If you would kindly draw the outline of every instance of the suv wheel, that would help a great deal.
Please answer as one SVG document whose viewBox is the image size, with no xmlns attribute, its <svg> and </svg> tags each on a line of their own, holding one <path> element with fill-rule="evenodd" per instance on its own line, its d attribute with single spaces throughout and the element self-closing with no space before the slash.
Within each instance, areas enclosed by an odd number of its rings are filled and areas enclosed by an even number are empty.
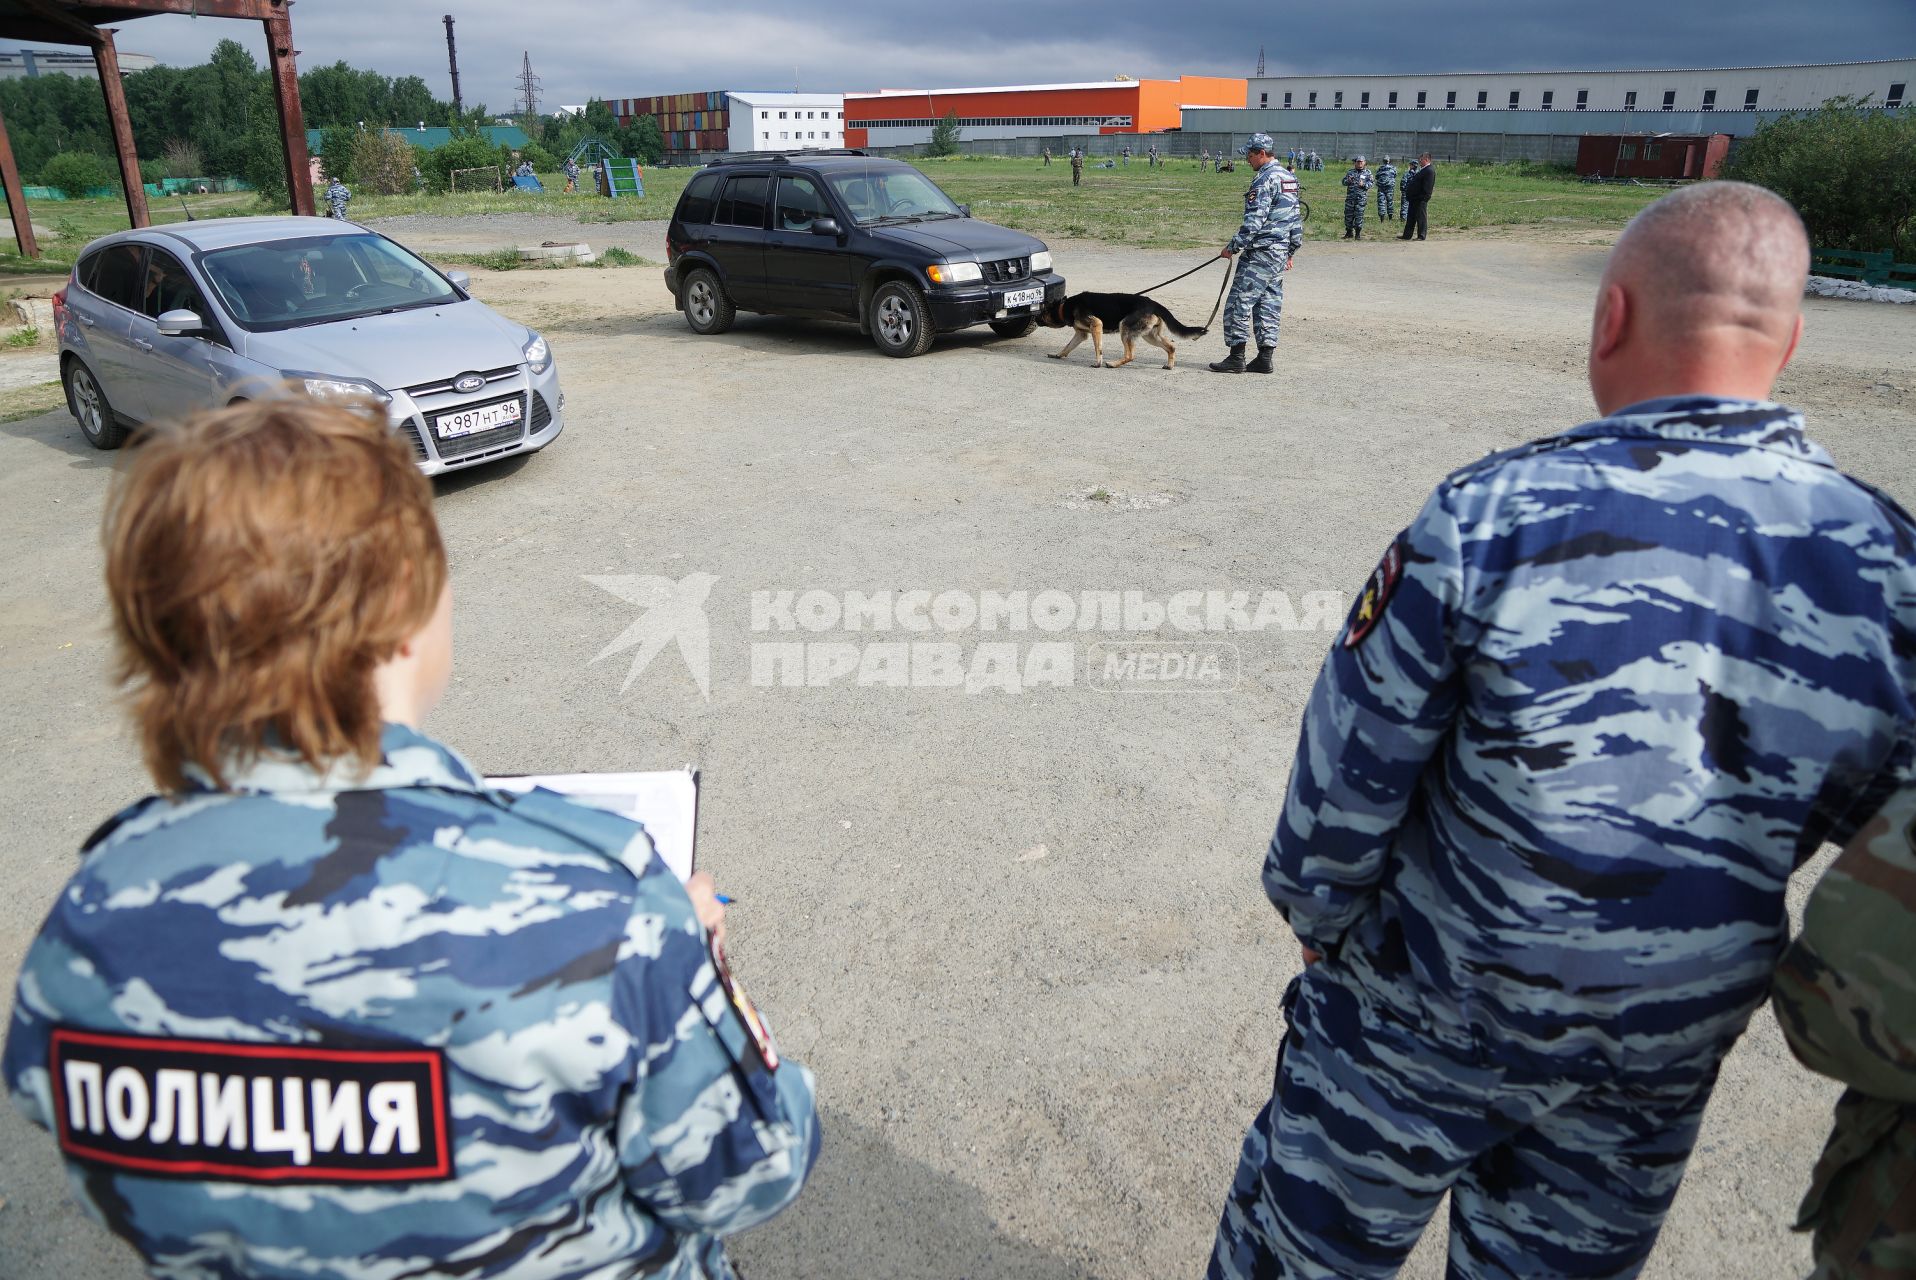
<svg viewBox="0 0 1916 1280">
<path fill-rule="evenodd" d="M 88 443 L 97 449 L 110 450 L 119 447 L 127 436 L 126 430 L 118 424 L 111 406 L 90 369 L 77 358 L 69 362 L 65 371 L 66 393 L 70 409 Z"/>
<path fill-rule="evenodd" d="M 715 274 L 707 268 L 697 268 L 686 278 L 684 310 L 689 326 L 700 335 L 723 334 L 732 327 L 736 314 L 734 305 Z"/>
<path fill-rule="evenodd" d="M 994 333 L 1003 338 L 1012 339 L 1022 338 L 1034 332 L 1038 325 L 1037 315 L 1026 315 L 1018 317 L 990 321 L 989 326 Z"/>
<path fill-rule="evenodd" d="M 934 336 L 927 304 L 921 292 L 910 284 L 902 281 L 892 281 L 881 286 L 873 296 L 870 309 L 870 328 L 876 344 L 883 353 L 898 358 L 916 357 L 929 349 Z"/>
</svg>

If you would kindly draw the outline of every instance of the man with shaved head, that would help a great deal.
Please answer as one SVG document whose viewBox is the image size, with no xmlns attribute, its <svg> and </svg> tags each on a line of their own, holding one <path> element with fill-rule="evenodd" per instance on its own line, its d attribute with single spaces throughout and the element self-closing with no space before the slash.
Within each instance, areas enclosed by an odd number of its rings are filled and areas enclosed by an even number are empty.
<svg viewBox="0 0 1916 1280">
<path fill-rule="evenodd" d="M 1721 1061 L 1765 996 L 1786 937 L 1785 881 L 1825 840 L 1848 841 L 1908 766 L 1916 727 L 1916 524 L 1889 500 L 1842 474 L 1770 392 L 1800 337 L 1808 245 L 1793 209 L 1761 188 L 1719 181 L 1684 189 L 1646 208 L 1619 239 L 1597 294 L 1588 367 L 1599 419 L 1454 472 L 1383 554 L 1326 661 L 1305 714 L 1286 801 L 1263 867 L 1264 887 L 1302 944 L 1304 968 L 1282 1000 L 1288 1020 L 1272 1098 L 1250 1127 L 1218 1232 L 1210 1277 L 1361 1280 L 1395 1275 L 1445 1192 L 1450 1192 L 1450 1277 L 1630 1277 L 1642 1269 L 1675 1193 Z"/>
</svg>

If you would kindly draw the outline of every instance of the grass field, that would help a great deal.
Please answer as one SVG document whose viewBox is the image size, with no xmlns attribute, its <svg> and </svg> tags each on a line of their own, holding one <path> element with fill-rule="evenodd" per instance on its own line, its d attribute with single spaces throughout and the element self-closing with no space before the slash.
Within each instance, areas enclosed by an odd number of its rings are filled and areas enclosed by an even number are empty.
<svg viewBox="0 0 1916 1280">
<path fill-rule="evenodd" d="M 1162 249 L 1222 244 L 1237 224 L 1249 167 L 1225 175 L 1200 171 L 1195 161 L 1174 161 L 1154 170 L 1139 160 L 1117 169 L 1086 168 L 1082 187 L 1072 188 L 1068 163 L 1057 159 L 1048 167 L 1033 159 L 961 157 L 916 162 L 941 186 L 981 218 L 1048 237 L 1093 239 Z M 1512 166 L 1441 165 L 1430 215 L 1432 229 L 1551 228 L 1558 232 L 1611 231 L 1660 193 L 1658 189 L 1585 184 L 1560 171 Z M 667 219 L 694 169 L 656 168 L 645 171 L 646 198 L 609 200 L 589 194 L 562 195 L 563 177 L 542 174 L 546 193 L 479 192 L 445 195 L 355 196 L 350 211 L 357 220 L 407 215 L 466 216 L 508 212 L 562 215 L 585 223 Z M 28 201 L 32 220 L 58 234 L 44 241 L 40 263 L 0 252 L 0 276 L 65 271 L 86 242 L 127 225 L 124 205 L 115 198 L 69 201 Z M 1306 236 L 1317 237 L 1341 232 L 1342 167 L 1299 174 L 1305 199 L 1314 209 Z M 189 197 L 197 217 L 277 212 L 249 194 Z M 151 210 L 155 223 L 178 222 L 186 216 L 179 200 L 154 200 Z"/>
</svg>

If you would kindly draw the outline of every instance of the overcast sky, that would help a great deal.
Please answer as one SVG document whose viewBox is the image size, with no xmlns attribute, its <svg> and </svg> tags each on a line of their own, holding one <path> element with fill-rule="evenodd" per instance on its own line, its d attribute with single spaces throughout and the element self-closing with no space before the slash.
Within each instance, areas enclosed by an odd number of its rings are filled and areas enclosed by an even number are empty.
<svg viewBox="0 0 1916 1280">
<path fill-rule="evenodd" d="M 1216 0 L 1188 6 L 1172 0 L 1104 0 L 1100 4 L 988 0 L 955 5 L 858 0 L 793 5 L 789 0 L 660 0 L 630 5 L 604 0 L 301 0 L 292 11 L 302 70 L 339 61 L 393 75 L 417 74 L 442 98 L 450 98 L 442 14 L 456 16 L 463 98 L 505 111 L 513 100 L 521 55 L 529 51 L 547 110 L 587 99 L 712 89 L 811 90 L 926 88 L 1196 74 L 1250 76 L 1262 43 L 1270 74 L 1732 66 L 1916 56 L 1916 0 L 1744 0 L 1728 5 L 1691 0 L 1363 0 L 1295 5 L 1278 0 Z M 154 17 L 121 24 L 118 46 L 179 64 L 199 62 L 223 35 L 239 39 L 263 59 L 264 35 L 254 24 L 208 18 Z"/>
</svg>

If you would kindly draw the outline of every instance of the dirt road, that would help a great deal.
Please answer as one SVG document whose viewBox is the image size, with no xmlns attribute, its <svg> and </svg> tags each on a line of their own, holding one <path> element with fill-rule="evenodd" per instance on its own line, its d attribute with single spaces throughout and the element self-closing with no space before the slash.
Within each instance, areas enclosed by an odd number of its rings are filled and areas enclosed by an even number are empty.
<svg viewBox="0 0 1916 1280">
<path fill-rule="evenodd" d="M 700 858 L 732 896 L 736 959 L 791 1055 L 817 1069 L 827 1137 L 822 1167 L 797 1208 L 735 1247 L 747 1274 L 779 1280 L 1003 1280 L 1192 1275 L 1201 1270 L 1244 1126 L 1266 1096 L 1296 949 L 1257 883 L 1308 687 L 1331 636 L 1309 598 L 1338 592 L 1334 616 L 1435 482 L 1461 463 L 1588 417 L 1582 345 L 1602 248 L 1499 239 L 1419 244 L 1310 242 L 1290 279 L 1277 377 L 1218 378 L 1201 367 L 1222 349 L 1216 335 L 1185 346 L 1179 367 L 1093 371 L 1086 348 L 1057 363 L 1060 335 L 948 337 L 917 361 L 888 361 L 852 330 L 747 316 L 724 338 L 692 336 L 651 268 L 476 273 L 479 295 L 550 337 L 568 393 L 565 436 L 538 458 L 445 481 L 438 504 L 454 565 L 459 675 L 432 729 L 492 771 L 702 765 L 707 782 Z M 0 425 L 0 693 L 5 706 L 0 980 L 6 983 L 86 833 L 144 785 L 107 690 L 96 527 L 107 466 L 62 415 Z M 1808 1250 L 1785 1229 L 1826 1131 L 1833 1089 L 1796 1068 L 1765 1013 L 1730 1059 L 1651 1276 L 1800 1277 Z M 1094 647 L 1139 638 L 1082 611 L 1062 630 L 852 631 L 828 614 L 845 593 L 916 590 L 947 600 L 944 623 L 985 592 L 1133 592 L 1162 606 L 1177 591 L 1283 593 L 1292 625 L 1160 638 L 1230 647 L 1228 688 L 1094 688 Z M 1916 502 L 1916 466 L 1906 439 L 1916 388 L 1916 317 L 1904 309 L 1810 301 L 1808 336 L 1780 391 L 1849 470 Z M 124 1280 L 136 1268 L 68 1205 L 51 1143 L 7 1112 L 0 1122 L 0 1274 Z M 593 660 L 637 613 L 587 575 L 656 575 L 709 589 L 709 697 L 684 654 L 669 648 L 630 681 L 630 653 Z M 452 227 L 409 218 L 385 229 L 431 253 L 576 238 L 663 258 L 657 224 Z M 892 687 L 833 671 L 877 642 L 950 643 L 978 687 Z M 1134 288 L 1171 275 L 1198 257 L 1065 243 L 1057 260 L 1075 288 Z M 1206 272 L 1164 294 L 1181 318 L 1201 323 L 1217 287 Z M 1040 644 L 1067 646 L 1070 682 L 1025 680 Z M 1442 1274 L 1441 1223 L 1406 1274 Z"/>
</svg>

